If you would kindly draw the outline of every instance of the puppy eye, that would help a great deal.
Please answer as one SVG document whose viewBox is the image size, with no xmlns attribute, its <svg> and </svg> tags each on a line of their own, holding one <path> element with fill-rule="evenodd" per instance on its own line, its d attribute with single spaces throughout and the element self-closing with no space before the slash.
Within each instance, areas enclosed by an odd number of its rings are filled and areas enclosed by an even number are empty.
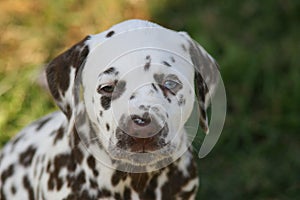
<svg viewBox="0 0 300 200">
<path fill-rule="evenodd" d="M 163 85 L 166 89 L 171 90 L 176 88 L 179 84 L 178 82 L 171 80 L 166 80 Z"/>
<path fill-rule="evenodd" d="M 103 84 L 105 85 L 100 85 L 97 90 L 98 93 L 103 94 L 109 94 L 113 93 L 115 86 L 116 85 L 108 84 Z"/>
</svg>

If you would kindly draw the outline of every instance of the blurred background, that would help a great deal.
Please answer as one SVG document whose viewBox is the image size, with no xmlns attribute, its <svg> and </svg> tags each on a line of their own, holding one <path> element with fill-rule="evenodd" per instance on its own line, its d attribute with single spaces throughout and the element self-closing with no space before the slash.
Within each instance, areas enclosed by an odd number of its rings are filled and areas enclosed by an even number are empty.
<svg viewBox="0 0 300 200">
<path fill-rule="evenodd" d="M 197 199 L 300 199 L 300 50 L 300 0 L 266 0 L 262 1 L 244 0 L 219 1 L 215 0 L 109 0 L 95 1 L 73 0 L 58 1 L 48 0 L 0 0 L 0 147 L 24 126 L 41 116 L 57 109 L 50 95 L 39 84 L 39 77 L 44 65 L 61 52 L 87 35 L 100 32 L 125 19 L 134 18 L 147 19 L 172 29 L 187 31 L 195 39 L 219 62 L 227 93 L 228 107 L 226 122 L 220 139 L 211 153 L 205 158 L 198 161 L 201 184 Z M 199 149 L 199 142 L 195 141 L 195 149 Z"/>
</svg>

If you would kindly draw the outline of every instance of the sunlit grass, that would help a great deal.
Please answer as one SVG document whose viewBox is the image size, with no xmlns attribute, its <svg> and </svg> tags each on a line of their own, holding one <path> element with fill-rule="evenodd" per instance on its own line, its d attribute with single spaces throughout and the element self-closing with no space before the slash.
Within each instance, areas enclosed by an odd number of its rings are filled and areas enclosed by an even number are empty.
<svg viewBox="0 0 300 200">
<path fill-rule="evenodd" d="M 41 116 L 56 109 L 53 101 L 48 91 L 42 88 L 38 84 L 38 80 L 45 64 L 61 52 L 80 40 L 89 34 L 94 34 L 102 31 L 116 23 L 128 18 L 134 18 L 149 19 L 148 4 L 144 1 L 124 1 L 120 0 L 114 1 L 107 0 L 90 2 L 78 0 L 58 1 L 36 1 L 8 0 L 0 2 L 0 52 L 0 146 L 27 124 Z"/>
</svg>

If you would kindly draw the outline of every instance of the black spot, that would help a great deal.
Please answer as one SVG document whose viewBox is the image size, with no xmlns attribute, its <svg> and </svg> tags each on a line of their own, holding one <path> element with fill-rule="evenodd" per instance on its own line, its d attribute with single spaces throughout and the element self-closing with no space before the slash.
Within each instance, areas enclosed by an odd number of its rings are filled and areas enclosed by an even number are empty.
<svg viewBox="0 0 300 200">
<path fill-rule="evenodd" d="M 146 71 L 148 71 L 150 67 L 150 63 L 148 61 L 146 64 L 145 62 L 144 69 Z"/>
<path fill-rule="evenodd" d="M 100 100 L 102 107 L 106 110 L 108 110 L 110 108 L 111 102 L 111 97 L 106 96 L 102 96 Z"/>
<path fill-rule="evenodd" d="M 103 111 L 99 111 L 101 112 L 99 113 L 102 118 L 103 112 Z"/>
<path fill-rule="evenodd" d="M 34 200 L 34 192 L 32 187 L 27 176 L 24 176 L 23 179 L 23 184 L 28 193 L 28 199 L 30 200 Z"/>
<path fill-rule="evenodd" d="M 113 67 L 111 67 L 109 68 L 102 73 L 104 74 L 111 74 L 115 72 L 117 70 Z"/>
<path fill-rule="evenodd" d="M 96 164 L 95 159 L 92 155 L 90 155 L 87 160 L 87 163 L 88 165 L 92 170 L 95 169 Z"/>
<path fill-rule="evenodd" d="M 113 186 L 114 186 L 118 185 L 121 180 L 125 180 L 127 176 L 127 173 L 120 171 L 115 171 L 115 172 L 112 177 L 111 180 Z"/>
<path fill-rule="evenodd" d="M 106 128 L 108 132 L 110 129 L 110 127 L 108 123 L 106 123 Z"/>
<path fill-rule="evenodd" d="M 90 184 L 91 188 L 97 189 L 98 187 L 98 183 L 94 180 L 90 179 L 89 182 L 90 180 Z"/>
<path fill-rule="evenodd" d="M 131 100 L 135 98 L 135 95 L 131 95 L 130 97 L 130 101 Z"/>
<path fill-rule="evenodd" d="M 16 145 L 24 136 L 25 135 L 21 135 L 17 136 L 14 140 L 13 138 L 13 143 L 11 144 Z"/>
<path fill-rule="evenodd" d="M 16 194 L 17 191 L 15 186 L 13 184 L 11 187 L 11 192 L 12 194 Z"/>
<path fill-rule="evenodd" d="M 62 200 L 73 200 L 77 198 L 79 198 L 75 196 L 75 193 L 71 193 L 73 194 L 70 194 L 65 198 Z"/>
<path fill-rule="evenodd" d="M 13 175 L 14 171 L 14 167 L 13 165 L 9 165 L 9 167 L 5 170 L 2 171 L 1 178 L 1 182 L 4 184 L 7 179 L 11 176 Z"/>
<path fill-rule="evenodd" d="M 120 193 L 115 193 L 114 195 L 114 199 L 117 200 L 122 200 Z"/>
<path fill-rule="evenodd" d="M 181 46 L 183 50 L 183 51 L 187 52 L 187 49 L 185 45 L 183 44 L 181 44 Z"/>
<path fill-rule="evenodd" d="M 171 57 L 171 61 L 174 63 L 175 63 L 175 59 L 172 55 Z"/>
<path fill-rule="evenodd" d="M 99 173 L 96 169 L 96 163 L 95 159 L 91 154 L 87 159 L 87 163 L 89 167 L 92 171 L 95 177 L 96 175 L 96 178 L 99 174 Z"/>
<path fill-rule="evenodd" d="M 72 159 L 78 163 L 79 164 L 81 164 L 83 160 L 83 156 L 84 158 L 82 151 L 78 148 L 76 147 L 72 149 L 71 154 Z"/>
<path fill-rule="evenodd" d="M 113 31 L 111 31 L 107 33 L 106 36 L 108 38 L 115 34 L 115 32 Z"/>
<path fill-rule="evenodd" d="M 51 166 L 51 161 L 49 161 L 47 165 L 46 170 L 49 174 Z"/>
<path fill-rule="evenodd" d="M 35 155 L 36 150 L 37 149 L 32 146 L 29 146 L 26 151 L 20 154 L 19 160 L 21 164 L 25 166 L 29 166 L 31 163 L 34 155 Z"/>
<path fill-rule="evenodd" d="M 6 197 L 6 195 L 4 193 L 4 189 L 2 186 L 0 189 L 0 199 L 3 200 L 7 200 Z"/>
<path fill-rule="evenodd" d="M 72 112 L 71 113 L 71 108 L 69 104 L 67 104 L 66 107 L 65 115 L 66 115 L 68 120 L 70 120 Z"/>
<path fill-rule="evenodd" d="M 86 190 L 80 191 L 82 190 L 74 191 L 65 198 L 62 200 L 93 200 L 96 198 L 92 196 L 91 197 L 89 191 L 85 189 Z"/>
<path fill-rule="evenodd" d="M 158 90 L 154 83 L 151 84 L 155 91 L 159 91 Z"/>
<path fill-rule="evenodd" d="M 47 117 L 49 118 L 43 119 L 37 122 L 38 124 L 37 128 L 36 126 L 36 131 L 39 131 L 41 128 L 42 130 L 42 128 L 47 122 L 51 120 L 51 117 Z"/>
<path fill-rule="evenodd" d="M 168 97 L 167 99 L 169 103 L 171 103 L 171 99 Z"/>
<path fill-rule="evenodd" d="M 147 71 L 149 70 L 151 63 L 151 59 L 150 55 L 147 55 L 146 58 L 147 61 L 144 66 L 144 70 Z"/>
<path fill-rule="evenodd" d="M 166 66 L 171 67 L 171 65 L 166 61 L 161 62 Z"/>
<path fill-rule="evenodd" d="M 74 143 L 72 144 L 70 144 L 74 146 L 78 145 L 81 140 L 78 133 L 76 128 L 74 126 L 73 128 L 73 136 L 72 134 L 73 137 L 71 141 L 69 141 Z"/>
<path fill-rule="evenodd" d="M 131 199 L 131 190 L 127 187 L 125 187 L 124 194 L 124 199 Z"/>
<path fill-rule="evenodd" d="M 54 144 L 55 146 L 56 142 L 62 139 L 64 135 L 64 128 L 62 127 L 60 127 L 56 133 L 56 135 L 54 139 Z"/>
<path fill-rule="evenodd" d="M 110 197 L 111 196 L 111 192 L 107 189 L 106 188 L 102 188 L 102 189 L 98 191 L 98 193 L 97 197 L 99 198 Z"/>
</svg>

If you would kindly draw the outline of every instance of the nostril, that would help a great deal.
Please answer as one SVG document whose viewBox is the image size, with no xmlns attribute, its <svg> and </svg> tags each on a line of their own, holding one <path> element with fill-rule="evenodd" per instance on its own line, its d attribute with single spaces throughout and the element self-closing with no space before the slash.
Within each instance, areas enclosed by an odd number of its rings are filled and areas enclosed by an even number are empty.
<svg viewBox="0 0 300 200">
<path fill-rule="evenodd" d="M 132 121 L 137 125 L 141 126 L 145 126 L 149 124 L 150 124 L 151 120 L 152 119 L 148 116 L 150 115 L 145 113 L 142 117 L 137 115 L 135 115 L 131 116 Z"/>
</svg>

